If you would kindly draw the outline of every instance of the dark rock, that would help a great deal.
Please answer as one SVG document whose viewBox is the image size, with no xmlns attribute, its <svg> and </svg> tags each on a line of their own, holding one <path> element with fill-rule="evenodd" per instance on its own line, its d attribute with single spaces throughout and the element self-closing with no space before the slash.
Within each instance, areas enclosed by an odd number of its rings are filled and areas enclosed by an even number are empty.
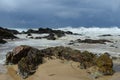
<svg viewBox="0 0 120 80">
<path fill-rule="evenodd" d="M 73 32 L 69 31 L 64 32 L 67 34 L 73 34 Z"/>
<path fill-rule="evenodd" d="M 0 44 L 4 44 L 8 41 L 6 41 L 2 39 L 0 39 Z"/>
<path fill-rule="evenodd" d="M 80 67 L 84 69 L 88 68 L 95 65 L 95 63 L 96 55 L 90 52 L 86 51 L 84 51 L 83 53 L 82 51 L 81 58 L 82 58 L 80 62 Z"/>
<path fill-rule="evenodd" d="M 74 50 L 68 47 L 59 46 L 57 47 L 52 47 L 45 49 L 41 50 L 43 54 L 44 52 L 45 56 L 49 57 L 50 56 L 56 56 L 58 58 L 63 58 L 69 60 L 74 60 L 75 56 L 76 56 L 81 52 L 78 50 Z"/>
<path fill-rule="evenodd" d="M 113 63 L 111 57 L 110 59 L 110 55 L 107 54 L 109 53 L 105 53 L 103 54 L 99 57 L 97 58 L 96 63 L 97 67 L 98 67 L 100 72 L 104 75 L 112 75 L 114 73 L 113 68 Z"/>
<path fill-rule="evenodd" d="M 12 56 L 13 53 L 12 52 L 8 52 L 6 55 L 6 64 L 11 64 Z"/>
<path fill-rule="evenodd" d="M 110 47 L 119 48 L 117 46 L 111 45 L 110 46 Z"/>
<path fill-rule="evenodd" d="M 101 37 L 112 36 L 111 34 L 105 34 L 103 35 L 98 36 Z"/>
<path fill-rule="evenodd" d="M 31 46 L 21 45 L 23 46 L 19 46 L 14 49 L 13 50 L 12 52 L 8 52 L 6 56 L 6 64 L 17 64 L 18 62 L 18 70 L 20 75 L 24 78 L 26 78 L 33 73 L 34 73 L 37 68 L 37 66 L 43 62 L 43 60 L 42 62 L 44 55 L 40 52 L 41 51 L 35 48 L 29 47 Z"/>
<path fill-rule="evenodd" d="M 28 33 L 26 37 L 27 38 L 33 39 L 34 38 L 31 33 Z"/>
<path fill-rule="evenodd" d="M 18 34 L 20 33 L 16 30 L 9 29 L 0 27 L 1 30 L 4 30 L 9 32 L 13 34 Z"/>
<path fill-rule="evenodd" d="M 36 37 L 33 39 L 42 39 L 44 37 Z"/>
<path fill-rule="evenodd" d="M 65 36 L 65 34 L 73 34 L 73 33 L 69 31 L 55 30 L 48 28 L 39 28 L 38 30 L 34 30 L 30 29 L 25 33 L 34 33 L 41 34 L 46 33 L 50 35 L 43 38 L 48 38 L 49 39 L 49 37 L 52 37 L 52 38 L 50 38 L 50 40 L 56 40 L 54 39 L 55 37 L 54 38 L 53 35 L 54 33 L 54 36 L 55 36 L 59 37 L 57 38 Z M 41 40 L 41 37 L 39 37 L 36 39 L 40 38 Z"/>
<path fill-rule="evenodd" d="M 30 75 L 36 72 L 36 70 L 38 66 L 38 65 L 43 63 L 43 56 L 40 52 L 39 50 L 35 49 L 30 49 L 27 56 L 22 58 L 18 63 L 18 67 L 19 71 L 18 69 L 20 76 L 21 74 L 22 78 L 26 78 Z"/>
<path fill-rule="evenodd" d="M 14 36 L 14 33 L 13 35 L 14 31 L 15 30 L 11 30 L 5 29 L 1 27 L 0 28 L 0 38 L 3 39 L 13 39 L 18 37 Z"/>
<path fill-rule="evenodd" d="M 28 33 L 27 36 L 32 36 L 32 34 L 30 33 Z"/>
<path fill-rule="evenodd" d="M 82 34 L 77 33 L 73 33 L 73 35 L 78 35 L 82 36 Z"/>
<path fill-rule="evenodd" d="M 106 42 L 108 42 L 112 43 L 113 42 L 108 40 L 102 39 L 97 40 L 87 39 L 83 40 L 79 39 L 76 40 L 71 42 L 74 44 L 75 43 L 83 43 L 96 44 L 97 43 L 102 44 L 106 44 Z"/>
<path fill-rule="evenodd" d="M 49 35 L 44 37 L 45 38 L 49 40 L 56 40 L 55 34 L 51 33 Z"/>
<path fill-rule="evenodd" d="M 7 64 L 10 63 L 17 64 L 21 59 L 22 58 L 27 56 L 29 50 L 32 49 L 31 47 L 22 45 L 23 46 L 19 46 L 15 48 L 14 48 L 12 52 L 8 52 L 6 56 L 6 60 Z"/>
</svg>

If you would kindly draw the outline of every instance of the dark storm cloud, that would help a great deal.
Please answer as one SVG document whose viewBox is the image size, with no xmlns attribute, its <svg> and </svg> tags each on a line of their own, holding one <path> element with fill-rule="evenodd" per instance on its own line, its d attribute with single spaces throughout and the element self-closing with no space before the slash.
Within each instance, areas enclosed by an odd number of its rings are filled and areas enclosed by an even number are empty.
<svg viewBox="0 0 120 80">
<path fill-rule="evenodd" d="M 120 26 L 120 21 L 119 17 L 120 11 L 120 0 L 0 0 L 0 24 L 1 26 L 16 27 L 22 26 L 23 27 L 27 27 L 34 26 L 32 27 L 47 26 Z"/>
</svg>

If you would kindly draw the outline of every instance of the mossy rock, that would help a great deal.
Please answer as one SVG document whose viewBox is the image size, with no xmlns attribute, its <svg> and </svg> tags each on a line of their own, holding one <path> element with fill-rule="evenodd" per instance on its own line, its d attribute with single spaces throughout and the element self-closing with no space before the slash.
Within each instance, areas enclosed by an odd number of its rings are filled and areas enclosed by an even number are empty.
<svg viewBox="0 0 120 80">
<path fill-rule="evenodd" d="M 94 65 L 95 65 L 95 61 L 97 57 L 96 55 L 90 52 L 86 51 L 85 51 L 81 53 L 82 58 L 80 63 L 80 67 L 83 69 L 89 68 L 90 67 Z"/>
<path fill-rule="evenodd" d="M 105 75 L 112 75 L 114 73 L 113 68 L 113 64 L 112 60 L 109 55 L 108 53 L 105 53 L 103 54 L 99 57 L 98 58 L 96 61 L 96 65 L 99 67 L 99 71 L 103 73 Z"/>
</svg>

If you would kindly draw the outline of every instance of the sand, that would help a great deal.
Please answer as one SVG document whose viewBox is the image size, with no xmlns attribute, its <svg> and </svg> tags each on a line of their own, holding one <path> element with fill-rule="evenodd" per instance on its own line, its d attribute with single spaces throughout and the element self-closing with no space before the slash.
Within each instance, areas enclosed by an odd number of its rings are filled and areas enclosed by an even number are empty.
<svg viewBox="0 0 120 80">
<path fill-rule="evenodd" d="M 17 65 L 11 65 L 6 67 L 8 71 L 6 72 L 8 73 L 1 73 L 0 76 L 0 80 L 94 80 L 91 76 L 87 73 L 87 70 L 81 69 L 79 67 L 79 63 L 71 61 L 65 61 L 57 59 L 53 59 L 55 60 L 48 60 L 43 64 L 39 65 L 38 69 L 36 71 L 36 73 L 35 73 L 27 78 L 28 79 L 22 79 L 17 73 Z M 104 76 L 100 78 L 96 79 L 95 80 L 119 80 L 120 78 L 120 72 L 115 73 L 113 76 Z"/>
</svg>

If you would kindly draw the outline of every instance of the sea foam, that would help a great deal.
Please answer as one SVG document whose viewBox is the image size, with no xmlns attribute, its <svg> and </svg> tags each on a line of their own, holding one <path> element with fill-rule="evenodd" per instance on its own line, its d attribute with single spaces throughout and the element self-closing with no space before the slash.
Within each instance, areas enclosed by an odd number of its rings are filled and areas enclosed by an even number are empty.
<svg viewBox="0 0 120 80">
<path fill-rule="evenodd" d="M 62 28 L 57 28 L 60 30 L 66 31 L 70 31 L 74 33 L 77 33 L 86 35 L 91 36 L 89 35 L 96 36 L 105 34 L 118 35 L 120 34 L 120 28 L 116 27 L 112 27 L 108 28 L 109 27 L 104 28 L 96 27 L 88 27 L 90 28 L 82 27 L 75 28 L 73 27 L 64 27 Z"/>
</svg>

